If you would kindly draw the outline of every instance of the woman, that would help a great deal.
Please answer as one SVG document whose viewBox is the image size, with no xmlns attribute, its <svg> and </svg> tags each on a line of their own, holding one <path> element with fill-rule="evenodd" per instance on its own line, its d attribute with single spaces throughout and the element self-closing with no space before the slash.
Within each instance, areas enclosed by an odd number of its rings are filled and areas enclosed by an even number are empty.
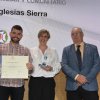
<svg viewBox="0 0 100 100">
<path fill-rule="evenodd" d="M 31 53 L 34 61 L 33 62 L 34 70 L 32 74 L 31 75 L 29 82 L 29 100 L 54 100 L 55 94 L 55 82 L 53 77 L 60 71 L 61 67 L 56 50 L 47 46 L 47 43 L 50 38 L 50 32 L 49 34 L 48 30 L 43 29 L 39 31 L 38 36 L 39 42 L 39 46 L 32 49 L 31 48 Z"/>
</svg>

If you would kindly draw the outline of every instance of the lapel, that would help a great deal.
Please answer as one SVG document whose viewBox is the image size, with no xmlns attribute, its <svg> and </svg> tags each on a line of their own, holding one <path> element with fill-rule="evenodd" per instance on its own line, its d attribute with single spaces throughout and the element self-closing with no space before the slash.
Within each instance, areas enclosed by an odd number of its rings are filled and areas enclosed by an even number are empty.
<svg viewBox="0 0 100 100">
<path fill-rule="evenodd" d="M 83 54 L 83 67 L 86 61 L 87 63 L 88 57 L 87 57 L 89 50 L 89 48 L 87 43 L 84 43 L 84 47 Z"/>
<path fill-rule="evenodd" d="M 72 50 L 72 53 L 71 51 L 72 55 L 72 56 L 78 66 L 78 60 L 77 59 L 76 52 L 74 44 L 72 44 L 72 48 L 71 46 Z"/>
</svg>

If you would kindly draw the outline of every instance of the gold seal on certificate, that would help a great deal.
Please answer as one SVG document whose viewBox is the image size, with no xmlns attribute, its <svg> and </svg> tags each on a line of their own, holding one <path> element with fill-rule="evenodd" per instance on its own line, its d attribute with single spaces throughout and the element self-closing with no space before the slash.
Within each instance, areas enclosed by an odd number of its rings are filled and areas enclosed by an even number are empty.
<svg viewBox="0 0 100 100">
<path fill-rule="evenodd" d="M 1 74 L 1 78 L 24 78 L 24 79 L 28 78 L 28 70 L 26 66 L 26 62 L 27 64 L 28 62 L 29 57 L 27 56 L 2 56 L 2 65 Z"/>
</svg>

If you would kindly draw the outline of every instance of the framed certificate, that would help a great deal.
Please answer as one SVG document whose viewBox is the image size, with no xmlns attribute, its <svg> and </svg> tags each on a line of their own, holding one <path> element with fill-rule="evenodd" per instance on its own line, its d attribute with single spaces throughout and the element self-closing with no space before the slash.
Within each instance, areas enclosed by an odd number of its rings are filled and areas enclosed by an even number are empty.
<svg viewBox="0 0 100 100">
<path fill-rule="evenodd" d="M 1 74 L 1 78 L 24 78 L 24 79 L 28 78 L 28 70 L 26 66 L 26 62 L 27 64 L 29 60 L 29 57 L 27 56 L 10 56 L 6 55 L 8 56 L 2 56 L 2 63 Z"/>
</svg>

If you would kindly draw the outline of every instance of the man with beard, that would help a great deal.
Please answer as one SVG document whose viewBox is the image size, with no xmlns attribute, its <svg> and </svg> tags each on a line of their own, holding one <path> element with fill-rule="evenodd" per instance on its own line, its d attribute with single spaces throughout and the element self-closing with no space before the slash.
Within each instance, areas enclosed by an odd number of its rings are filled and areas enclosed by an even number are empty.
<svg viewBox="0 0 100 100">
<path fill-rule="evenodd" d="M 33 67 L 31 63 L 32 63 L 32 59 L 29 51 L 28 48 L 25 47 L 19 44 L 19 42 L 23 36 L 23 31 L 22 27 L 18 25 L 14 25 L 11 30 L 10 35 L 11 40 L 10 41 L 9 43 L 0 45 L 0 56 L 2 57 L 3 55 L 8 56 L 8 55 L 11 56 L 11 55 L 14 56 L 29 56 L 29 62 L 25 65 L 27 65 L 28 70 L 32 70 L 32 66 Z M 24 92 L 24 79 L 18 78 L 12 78 L 14 79 L 6 78 L 1 78 L 1 72 L 2 74 L 1 67 L 0 65 L 0 100 L 8 100 L 8 99 L 10 95 L 11 100 L 23 100 Z"/>
</svg>

